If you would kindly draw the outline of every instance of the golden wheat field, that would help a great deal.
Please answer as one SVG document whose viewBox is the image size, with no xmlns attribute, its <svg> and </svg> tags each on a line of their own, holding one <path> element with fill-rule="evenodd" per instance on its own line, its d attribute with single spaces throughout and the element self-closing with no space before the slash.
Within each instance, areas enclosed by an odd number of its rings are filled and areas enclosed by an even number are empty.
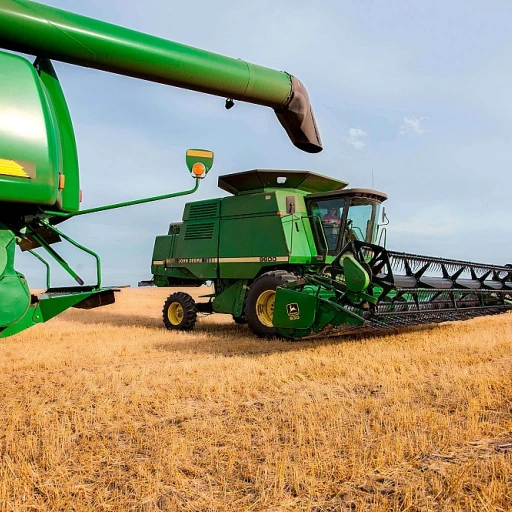
<svg viewBox="0 0 512 512">
<path fill-rule="evenodd" d="M 170 289 L 127 289 L 118 294 L 114 305 L 90 311 L 71 310 L 58 318 L 0 342 L 0 511 L 259 511 L 413 510 L 512 511 L 512 314 L 507 314 L 405 333 L 369 338 L 330 338 L 301 342 L 261 341 L 223 314 L 201 319 L 192 333 L 173 333 L 163 330 L 159 312 Z"/>
</svg>

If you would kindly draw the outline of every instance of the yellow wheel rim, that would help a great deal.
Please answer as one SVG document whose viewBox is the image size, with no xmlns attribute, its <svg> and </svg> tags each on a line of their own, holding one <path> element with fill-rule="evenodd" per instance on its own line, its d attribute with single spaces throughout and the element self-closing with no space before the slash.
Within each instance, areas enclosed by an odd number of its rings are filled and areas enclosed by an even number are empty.
<svg viewBox="0 0 512 512">
<path fill-rule="evenodd" d="M 257 300 L 256 305 L 256 314 L 258 319 L 264 326 L 269 327 L 273 327 L 273 321 L 272 323 L 273 316 L 275 297 L 276 292 L 273 290 L 268 290 L 262 293 L 261 293 Z"/>
<path fill-rule="evenodd" d="M 184 313 L 183 307 L 177 302 L 172 302 L 169 307 L 167 314 L 169 321 L 172 325 L 179 325 L 183 319 Z"/>
</svg>

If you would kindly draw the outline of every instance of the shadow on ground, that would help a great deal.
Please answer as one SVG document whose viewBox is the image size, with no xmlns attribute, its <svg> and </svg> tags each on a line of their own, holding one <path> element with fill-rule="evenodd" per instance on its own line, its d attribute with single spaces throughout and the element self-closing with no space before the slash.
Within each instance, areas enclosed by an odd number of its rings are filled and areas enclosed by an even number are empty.
<svg viewBox="0 0 512 512">
<path fill-rule="evenodd" d="M 65 314 L 68 320 L 86 325 L 105 324 L 116 327 L 140 327 L 149 329 L 156 334 L 170 337 L 168 341 L 157 342 L 153 345 L 154 349 L 159 351 L 213 354 L 223 355 L 227 357 L 269 354 L 269 353 L 305 350 L 320 346 L 344 343 L 355 343 L 370 339 L 380 339 L 398 331 L 380 332 L 367 332 L 321 336 L 294 341 L 275 339 L 261 339 L 252 334 L 247 325 L 239 325 L 230 321 L 230 315 L 221 315 L 227 321 L 218 323 L 210 321 L 206 318 L 200 318 L 194 329 L 190 332 L 168 331 L 164 328 L 160 317 L 155 318 L 139 315 L 130 315 L 123 313 L 104 311 L 97 311 L 93 313 L 80 311 L 70 311 Z M 438 325 L 410 327 L 399 332 L 403 333 L 443 327 Z"/>
<path fill-rule="evenodd" d="M 141 327 L 158 329 L 162 328 L 162 322 L 161 318 L 152 318 L 147 316 L 122 314 L 113 312 L 103 311 L 96 311 L 92 312 L 88 311 L 70 310 L 66 312 L 66 320 L 88 325 L 97 324 L 106 324 L 119 327 Z"/>
</svg>

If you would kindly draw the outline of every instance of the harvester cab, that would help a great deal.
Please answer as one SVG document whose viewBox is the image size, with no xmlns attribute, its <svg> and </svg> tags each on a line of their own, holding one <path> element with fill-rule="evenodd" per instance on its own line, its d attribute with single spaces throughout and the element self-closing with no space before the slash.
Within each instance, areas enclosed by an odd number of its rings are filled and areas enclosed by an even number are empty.
<svg viewBox="0 0 512 512">
<path fill-rule="evenodd" d="M 345 182 L 307 171 L 254 170 L 219 177 L 219 187 L 233 196 L 189 203 L 185 206 L 182 222 L 171 223 L 168 234 L 156 238 L 152 262 L 153 283 L 158 286 L 199 286 L 207 282 L 213 282 L 214 291 L 197 304 L 189 294 L 180 291 L 172 293 L 164 303 L 163 318 L 166 328 L 186 330 L 193 328 L 198 314 L 227 313 L 238 323 L 246 323 L 257 336 L 296 339 L 326 331 L 345 332 L 363 329 L 383 330 L 412 325 L 470 318 L 481 315 L 497 314 L 512 309 L 512 268 L 508 266 L 486 265 L 389 251 L 377 243 L 381 203 L 388 198 L 381 192 L 365 189 L 348 189 Z"/>
<path fill-rule="evenodd" d="M 384 194 L 370 189 L 350 189 L 335 192 L 319 194 L 312 194 L 305 199 L 307 209 L 311 217 L 318 218 L 321 222 L 323 236 L 317 237 L 317 243 L 321 244 L 323 238 L 326 246 L 324 250 L 330 256 L 336 255 L 351 241 L 357 240 L 372 243 L 376 243 L 380 205 L 388 197 Z"/>
</svg>

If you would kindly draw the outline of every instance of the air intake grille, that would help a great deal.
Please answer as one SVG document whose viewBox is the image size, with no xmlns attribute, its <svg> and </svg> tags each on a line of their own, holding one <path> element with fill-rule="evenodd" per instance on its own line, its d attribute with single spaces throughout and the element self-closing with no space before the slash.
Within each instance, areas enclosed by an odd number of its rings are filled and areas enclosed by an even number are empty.
<svg viewBox="0 0 512 512">
<path fill-rule="evenodd" d="M 191 205 L 188 216 L 188 220 L 197 220 L 199 219 L 216 217 L 218 216 L 219 202 L 215 201 L 216 202 L 203 203 L 195 204 Z"/>
<path fill-rule="evenodd" d="M 202 239 L 212 239 L 213 237 L 215 227 L 215 223 L 212 222 L 210 223 L 187 224 L 185 232 L 185 240 Z"/>
</svg>

